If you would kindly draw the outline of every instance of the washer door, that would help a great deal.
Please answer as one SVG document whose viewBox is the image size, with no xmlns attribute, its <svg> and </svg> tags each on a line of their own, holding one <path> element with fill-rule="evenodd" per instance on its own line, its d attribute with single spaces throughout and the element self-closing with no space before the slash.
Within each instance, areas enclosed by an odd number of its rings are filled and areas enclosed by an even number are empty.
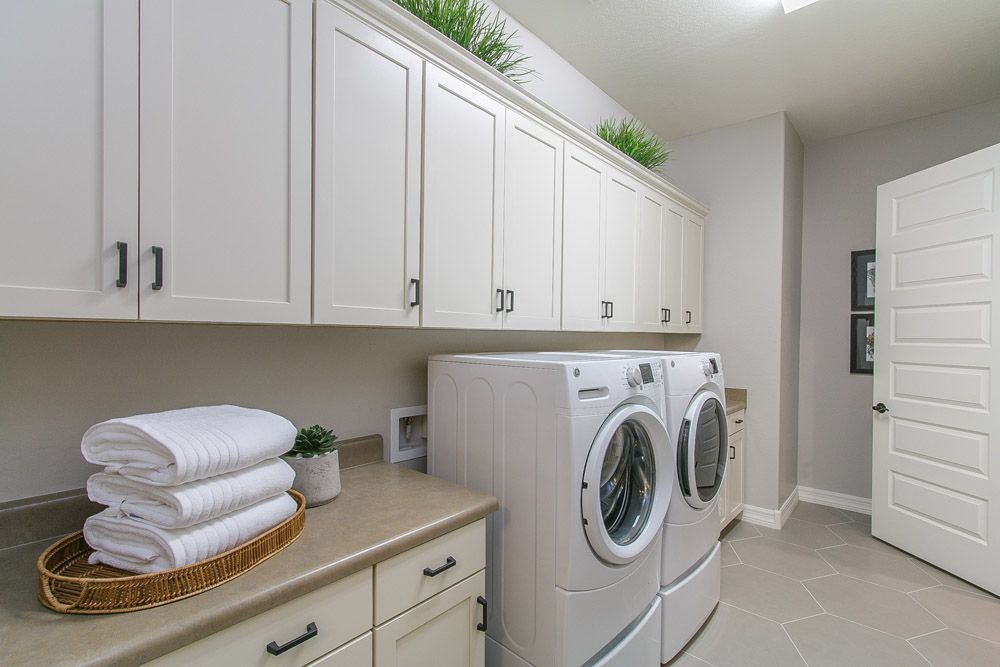
<svg viewBox="0 0 1000 667">
<path fill-rule="evenodd" d="M 708 507 L 719 492 L 725 473 L 728 449 L 727 425 L 725 409 L 714 393 L 702 389 L 689 405 L 682 423 L 678 446 L 678 471 L 680 487 L 689 505 L 698 509 Z"/>
<path fill-rule="evenodd" d="M 661 419 L 647 406 L 628 404 L 620 407 L 606 420 L 597 434 L 587 458 L 582 486 L 582 513 L 585 532 L 592 549 L 602 560 L 614 564 L 626 564 L 638 557 L 655 539 L 664 521 L 673 486 L 672 480 L 676 472 L 673 450 L 668 433 Z"/>
</svg>

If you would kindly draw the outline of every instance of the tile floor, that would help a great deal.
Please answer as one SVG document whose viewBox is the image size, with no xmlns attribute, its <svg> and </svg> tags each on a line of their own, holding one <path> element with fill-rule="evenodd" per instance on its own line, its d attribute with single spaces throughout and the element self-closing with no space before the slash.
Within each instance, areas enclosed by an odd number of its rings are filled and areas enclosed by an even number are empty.
<svg viewBox="0 0 1000 667">
<path fill-rule="evenodd" d="M 677 667 L 830 666 L 868 667 L 930 665 L 937 667 L 1000 666 L 1000 599 L 991 595 L 871 537 L 868 516 L 800 502 L 781 532 L 740 522 L 730 527 L 722 539 L 722 600 L 708 622 L 671 664 Z"/>
</svg>

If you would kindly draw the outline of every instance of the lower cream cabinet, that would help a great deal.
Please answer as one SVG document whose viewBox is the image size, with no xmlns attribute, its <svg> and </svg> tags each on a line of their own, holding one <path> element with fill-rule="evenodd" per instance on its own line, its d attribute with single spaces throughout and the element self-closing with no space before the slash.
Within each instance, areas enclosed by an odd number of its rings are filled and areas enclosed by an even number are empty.
<svg viewBox="0 0 1000 667">
<path fill-rule="evenodd" d="M 362 636 L 308 664 L 306 667 L 371 667 L 373 663 L 373 632 L 367 632 Z"/>
<path fill-rule="evenodd" d="M 375 648 L 375 667 L 458 667 L 483 666 L 485 659 L 485 628 L 486 610 L 484 569 L 474 575 L 429 599 L 374 630 Z"/>
<path fill-rule="evenodd" d="M 740 515 L 744 507 L 744 479 L 745 461 L 744 432 L 745 411 L 741 410 L 727 417 L 728 427 L 728 456 L 727 467 L 722 487 L 719 492 L 720 498 L 720 514 L 721 524 L 723 528 Z"/>
</svg>

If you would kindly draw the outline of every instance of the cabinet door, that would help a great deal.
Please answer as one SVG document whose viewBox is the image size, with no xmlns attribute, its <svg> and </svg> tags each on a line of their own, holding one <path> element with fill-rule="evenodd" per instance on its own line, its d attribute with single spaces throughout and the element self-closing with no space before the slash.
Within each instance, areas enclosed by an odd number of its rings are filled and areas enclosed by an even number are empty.
<svg viewBox="0 0 1000 667">
<path fill-rule="evenodd" d="M 556 330 L 560 328 L 562 211 L 561 179 L 563 171 L 563 139 L 556 133 L 513 112 L 508 110 L 505 152 L 503 248 L 503 286 L 507 298 L 504 329 Z"/>
<path fill-rule="evenodd" d="M 702 329 L 704 228 L 702 219 L 690 214 L 685 219 L 684 242 L 684 281 L 683 290 L 685 331 L 692 333 L 700 333 Z"/>
<path fill-rule="evenodd" d="M 604 228 L 607 164 L 572 144 L 566 143 L 563 186 L 562 330 L 597 331 L 603 326 L 602 310 L 603 292 Z"/>
<path fill-rule="evenodd" d="M 637 283 L 636 292 L 636 306 L 637 328 L 644 331 L 663 331 L 667 323 L 664 299 L 663 269 L 665 245 L 664 239 L 667 208 L 666 199 L 650 190 L 642 187 L 639 206 Z"/>
<path fill-rule="evenodd" d="M 666 327 L 668 331 L 683 331 L 685 316 L 683 312 L 684 256 L 684 242 L 683 238 L 685 221 L 685 216 L 681 209 L 669 205 L 665 212 L 661 269 L 662 293 L 662 303 L 665 310 Z"/>
<path fill-rule="evenodd" d="M 143 3 L 140 19 L 140 185 L 141 261 L 140 315 L 142 319 L 205 321 L 306 323 L 310 321 L 312 1 L 306 0 L 158 0 Z M 162 248 L 161 262 L 155 261 L 154 247 Z"/>
<path fill-rule="evenodd" d="M 316 4 L 314 295 L 313 322 L 364 325 L 418 326 L 419 322 L 419 282 L 419 270 L 421 121 L 423 60 L 392 40 L 325 1 Z"/>
<path fill-rule="evenodd" d="M 335 650 L 307 664 L 306 667 L 372 667 L 373 661 L 373 632 L 367 632 L 362 636 Z"/>
<path fill-rule="evenodd" d="M 638 258 L 639 186 L 637 182 L 621 173 L 610 170 L 607 179 L 607 202 L 605 256 L 605 299 L 611 303 L 610 316 L 606 320 L 606 328 L 625 332 L 637 330 L 636 294 Z"/>
<path fill-rule="evenodd" d="M 0 118 L 0 287 L 0 317 L 136 318 L 138 314 L 138 224 L 137 193 L 138 145 L 138 3 L 134 0 L 14 0 L 4 3 L 4 18 L 0 25 Z M 127 259 L 122 272 L 126 284 L 119 287 L 119 242 L 127 243 Z"/>
<path fill-rule="evenodd" d="M 476 601 L 485 594 L 485 571 L 480 571 L 474 575 L 395 618 L 391 621 L 375 628 L 375 667 L 481 667 L 485 662 L 485 632 L 478 629 L 478 624 L 484 621 L 484 608 Z"/>
<path fill-rule="evenodd" d="M 491 97 L 428 63 L 425 67 L 423 270 L 423 325 L 435 327 L 477 328 L 500 328 L 502 320 L 497 290 L 501 289 L 505 107 Z"/>
</svg>

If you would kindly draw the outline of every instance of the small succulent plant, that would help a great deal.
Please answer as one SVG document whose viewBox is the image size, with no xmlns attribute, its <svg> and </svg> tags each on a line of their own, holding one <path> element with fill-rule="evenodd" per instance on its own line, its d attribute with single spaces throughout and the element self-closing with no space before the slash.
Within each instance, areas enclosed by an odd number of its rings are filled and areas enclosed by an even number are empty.
<svg viewBox="0 0 1000 667">
<path fill-rule="evenodd" d="M 338 445 L 336 443 L 337 437 L 328 429 L 318 425 L 302 428 L 298 431 L 293 448 L 287 452 L 284 456 L 307 458 L 315 457 L 330 453 L 336 450 Z"/>
</svg>

